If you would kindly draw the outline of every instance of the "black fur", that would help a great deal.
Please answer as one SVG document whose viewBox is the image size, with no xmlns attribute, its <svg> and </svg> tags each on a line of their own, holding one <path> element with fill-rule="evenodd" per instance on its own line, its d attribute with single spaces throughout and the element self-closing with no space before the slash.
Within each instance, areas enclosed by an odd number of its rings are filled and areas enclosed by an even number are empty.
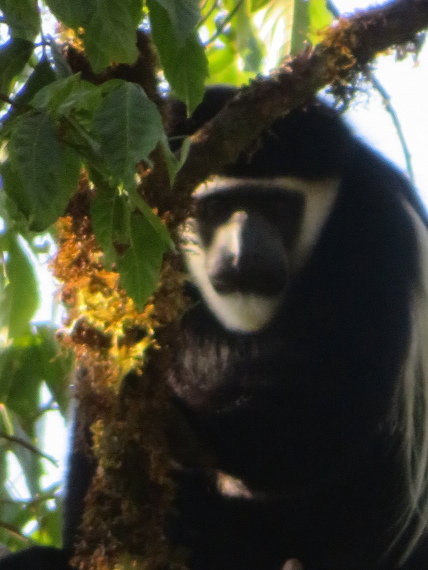
<svg viewBox="0 0 428 570">
<path fill-rule="evenodd" d="M 378 562 L 393 539 L 399 504 L 405 495 L 397 443 L 387 423 L 409 335 L 410 292 L 417 273 L 414 231 L 395 191 L 403 182 L 396 173 L 394 192 L 384 184 L 385 176 L 391 177 L 391 167 L 361 147 L 355 165 L 349 169 L 335 211 L 309 261 L 295 283 L 290 288 L 280 313 L 268 329 L 253 336 L 227 333 L 200 302 L 183 318 L 183 347 L 178 354 L 172 381 L 194 429 L 215 451 L 219 469 L 244 481 L 250 489 L 268 497 L 265 501 L 222 499 L 213 494 L 206 500 L 217 503 L 213 511 L 200 499 L 196 501 L 201 512 L 195 517 L 194 530 L 200 541 L 195 551 L 193 569 L 278 570 L 287 558 L 296 557 L 303 561 L 307 570 L 396 569 L 397 551 L 383 564 Z"/>
<path fill-rule="evenodd" d="M 255 334 L 232 333 L 219 324 L 194 290 L 194 305 L 184 316 L 176 350 L 176 360 L 168 378 L 174 400 L 195 433 L 215 457 L 217 470 L 239 480 L 254 498 L 221 496 L 213 482 L 213 473 L 187 465 L 177 472 L 179 518 L 172 523 L 172 539 L 190 549 L 190 570 L 280 570 L 288 558 L 299 558 L 307 570 L 423 570 L 428 568 L 428 540 L 424 537 L 412 556 L 401 567 L 399 561 L 416 520 L 394 543 L 406 490 L 400 447 L 400 431 L 392 426 L 390 417 L 409 340 L 411 297 L 420 272 L 414 226 L 402 200 L 408 200 L 424 220 L 424 213 L 410 185 L 395 168 L 355 138 L 334 112 L 316 102 L 277 121 L 263 138 L 263 147 L 242 155 L 237 164 L 225 168 L 229 176 L 266 176 L 290 174 L 315 180 L 338 174 L 342 180 L 338 199 L 320 238 L 301 272 L 289 287 L 280 310 L 267 328 Z M 173 134 L 190 133 L 211 117 L 235 91 L 215 88 L 189 122 L 177 122 Z M 0 562 L 0 570 L 23 570 L 42 567 L 25 563 L 21 554 Z M 48 550 L 43 568 L 47 570 L 65 570 L 65 564 L 48 561 Z M 71 491 L 86 467 L 71 468 Z"/>
</svg>

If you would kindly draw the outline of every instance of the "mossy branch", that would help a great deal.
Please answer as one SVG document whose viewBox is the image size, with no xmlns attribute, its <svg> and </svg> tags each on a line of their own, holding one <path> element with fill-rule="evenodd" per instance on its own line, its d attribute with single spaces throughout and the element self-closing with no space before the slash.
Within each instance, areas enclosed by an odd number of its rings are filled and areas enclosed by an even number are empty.
<svg viewBox="0 0 428 570">
<path fill-rule="evenodd" d="M 195 187 L 223 165 L 234 162 L 241 151 L 277 118 L 309 100 L 318 90 L 331 83 L 349 81 L 379 53 L 393 46 L 413 41 L 418 33 L 428 27 L 428 0 L 396 0 L 379 7 L 357 12 L 349 17 L 342 17 L 325 32 L 323 40 L 313 48 L 309 47 L 295 57 L 284 62 L 282 66 L 269 77 L 256 79 L 250 86 L 243 89 L 217 116 L 194 135 L 187 159 L 176 180 L 175 187 L 181 198 L 183 205 L 177 212 L 185 212 L 190 195 Z"/>
</svg>

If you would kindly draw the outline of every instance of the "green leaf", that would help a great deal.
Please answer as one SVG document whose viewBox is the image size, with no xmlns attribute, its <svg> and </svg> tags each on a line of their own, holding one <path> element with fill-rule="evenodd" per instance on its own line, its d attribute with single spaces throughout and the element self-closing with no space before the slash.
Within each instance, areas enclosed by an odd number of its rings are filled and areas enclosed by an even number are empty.
<svg viewBox="0 0 428 570">
<path fill-rule="evenodd" d="M 129 218 L 130 212 L 129 205 L 125 203 L 126 197 L 123 195 L 118 195 L 117 190 L 105 184 L 97 183 L 97 190 L 96 195 L 91 201 L 91 219 L 96 239 L 103 250 L 105 265 L 110 266 L 116 259 L 116 254 L 115 243 L 120 244 L 128 244 L 129 240 Z"/>
<path fill-rule="evenodd" d="M 18 118 L 15 122 L 13 131 L 7 146 L 10 160 L 2 164 L 2 172 L 4 180 L 4 188 L 10 199 L 14 201 L 20 211 L 25 215 L 31 230 L 38 231 L 44 230 L 63 214 L 68 203 L 77 186 L 80 169 L 80 162 L 76 154 L 71 149 L 62 147 L 57 139 L 53 124 L 48 114 L 37 111 L 33 111 Z"/>
<path fill-rule="evenodd" d="M 262 45 L 255 32 L 254 25 L 250 14 L 247 8 L 247 2 L 242 2 L 233 19 L 234 27 L 234 36 L 236 40 L 237 49 L 244 63 L 244 71 L 251 72 L 259 72 L 261 66 L 263 55 Z"/>
<path fill-rule="evenodd" d="M 0 0 L 0 8 L 3 12 L 6 22 L 10 29 L 10 35 L 14 38 L 19 38 L 33 42 L 40 32 L 41 20 L 36 0 Z"/>
<path fill-rule="evenodd" d="M 152 35 L 160 56 L 166 78 L 170 85 L 174 95 L 185 103 L 190 113 L 203 99 L 205 81 L 208 75 L 208 64 L 204 49 L 196 32 L 191 33 L 186 39 L 184 43 L 177 40 L 167 11 L 155 0 L 146 0 L 150 11 L 150 16 Z"/>
<path fill-rule="evenodd" d="M 135 188 L 132 188 L 129 194 L 130 199 L 133 204 L 138 208 L 143 215 L 145 219 L 156 233 L 159 239 L 163 241 L 163 243 L 165 250 L 173 246 L 173 244 L 169 233 L 166 227 L 162 222 L 158 216 L 154 214 L 152 210 L 144 200 L 140 196 Z"/>
<path fill-rule="evenodd" d="M 132 185 L 135 177 L 136 165 L 140 160 L 148 160 L 149 155 L 159 141 L 163 133 L 162 119 L 155 104 L 148 99 L 141 87 L 133 83 L 126 82 L 107 95 L 95 115 L 91 133 L 101 143 L 101 152 L 116 182 L 122 181 L 127 185 Z"/>
<path fill-rule="evenodd" d="M 59 79 L 43 88 L 36 94 L 31 103 L 34 108 L 42 110 L 48 110 L 53 113 L 60 114 L 67 114 L 70 110 L 83 104 L 86 105 L 91 94 L 96 93 L 98 98 L 102 98 L 98 94 L 97 87 L 90 83 L 81 79 L 80 74 L 75 74 L 63 79 Z"/>
<path fill-rule="evenodd" d="M 8 330 L 8 338 L 20 337 L 29 333 L 30 328 L 29 324 L 40 303 L 40 295 L 38 287 L 38 283 L 33 266 L 18 239 L 17 235 L 10 231 L 4 237 L 4 241 L 7 246 L 7 260 L 5 265 L 7 277 L 9 282 L 3 290 L 0 297 L 0 327 L 6 327 Z"/>
<path fill-rule="evenodd" d="M 64 79 L 72 75 L 72 71 L 65 57 L 64 56 L 60 47 L 55 41 L 51 39 L 50 44 L 51 53 L 54 63 L 56 75 L 61 79 Z"/>
<path fill-rule="evenodd" d="M 85 29 L 84 41 L 86 54 L 95 73 L 102 71 L 112 63 L 126 63 L 131 64 L 135 62 L 138 56 L 138 51 L 136 43 L 136 31 L 140 20 L 142 16 L 140 0 L 97 0 L 96 8 L 91 17 L 84 25 Z"/>
<path fill-rule="evenodd" d="M 267 5 L 271 0 L 251 0 L 250 4 L 250 8 L 251 12 L 256 12 L 258 11 Z M 326 0 L 321 0 L 324 1 Z"/>
<path fill-rule="evenodd" d="M 192 32 L 194 32 L 201 16 L 198 0 L 153 0 L 162 6 L 167 12 L 173 28 L 177 41 L 183 43 Z"/>
<path fill-rule="evenodd" d="M 48 546 L 53 545 L 61 548 L 62 538 L 61 534 L 62 520 L 60 509 L 51 510 L 46 508 L 46 504 L 45 502 L 43 511 L 39 513 L 37 518 L 39 526 L 37 530 L 31 534 L 31 538 L 39 544 Z M 40 511 L 43 510 L 39 508 Z"/>
<path fill-rule="evenodd" d="M 62 413 L 66 415 L 70 398 L 68 389 L 69 381 L 69 376 L 72 370 L 72 355 L 59 349 L 55 336 L 56 331 L 53 327 L 37 325 L 36 332 L 18 341 L 0 352 L 0 400 L 7 403 L 8 407 L 25 421 L 25 418 L 32 417 L 37 413 L 38 407 L 39 390 L 42 382 L 46 383 L 59 406 Z M 36 397 L 37 402 L 33 403 Z"/>
<path fill-rule="evenodd" d="M 98 0 L 75 0 L 71 1 L 67 0 L 45 0 L 45 4 L 49 7 L 57 19 L 72 29 L 76 30 L 80 27 L 84 27 L 90 20 L 97 6 Z"/>
<path fill-rule="evenodd" d="M 309 17 L 310 21 L 309 28 L 309 37 L 310 41 L 314 44 L 320 41 L 319 31 L 331 25 L 333 20 L 333 16 L 331 12 L 327 9 L 327 4 L 325 0 L 309 0 Z"/>
<path fill-rule="evenodd" d="M 33 51 L 33 43 L 20 38 L 11 38 L 0 47 L 0 93 L 7 96 L 11 91 L 17 78 L 23 70 Z"/>
<path fill-rule="evenodd" d="M 205 90 L 205 81 L 208 76 L 208 65 L 204 49 L 200 42 L 198 34 L 194 33 L 188 37 L 183 47 L 179 50 L 173 63 L 165 72 L 167 78 L 171 85 L 174 94 L 185 103 L 188 110 L 192 112 L 202 100 Z"/>
<path fill-rule="evenodd" d="M 14 103 L 17 111 L 19 111 L 27 106 L 36 94 L 41 89 L 55 81 L 57 78 L 55 73 L 51 66 L 49 61 L 46 57 L 39 61 L 27 81 L 14 99 Z"/>
<path fill-rule="evenodd" d="M 26 483 L 32 495 L 36 495 L 41 491 L 40 482 L 40 477 L 42 473 L 41 457 L 29 447 L 34 446 L 35 434 L 35 428 L 34 424 L 29 425 L 28 417 L 31 417 L 38 408 L 39 392 L 40 386 L 27 386 L 21 385 L 21 392 L 22 400 L 26 399 L 28 412 L 26 429 L 23 429 L 22 423 L 15 414 L 11 414 L 13 421 L 13 435 L 29 445 L 26 446 L 18 442 L 11 444 L 10 449 L 14 454 L 18 460 L 22 468 Z M 28 388 L 32 389 L 29 392 Z"/>
<path fill-rule="evenodd" d="M 65 418 L 68 414 L 70 401 L 70 392 L 69 390 L 70 378 L 74 368 L 73 363 L 73 354 L 64 350 L 64 346 L 60 348 L 56 338 L 56 328 L 44 325 L 37 325 L 37 332 L 34 336 L 37 350 L 37 359 L 40 364 L 41 379 L 45 382 L 59 407 L 60 411 Z"/>
<path fill-rule="evenodd" d="M 213 76 L 222 73 L 225 69 L 231 65 L 237 64 L 237 56 L 236 45 L 227 44 L 220 50 L 215 47 L 209 50 L 208 56 L 210 76 L 210 84 L 213 80 Z"/>
<path fill-rule="evenodd" d="M 148 298 L 154 291 L 157 285 L 162 262 L 163 255 L 166 250 L 165 243 L 148 219 L 139 212 L 132 212 L 130 219 L 130 243 L 128 248 L 123 255 L 118 256 L 117 266 L 120 273 L 120 283 L 133 299 L 139 309 L 142 310 Z"/>
<path fill-rule="evenodd" d="M 274 3 L 268 12 L 270 19 L 274 18 L 275 23 L 279 17 L 285 22 L 285 38 L 283 52 L 294 55 L 303 49 L 306 39 L 307 41 L 310 28 L 309 6 L 310 2 L 306 0 L 284 0 L 284 3 L 277 7 Z"/>
<path fill-rule="evenodd" d="M 165 162 L 166 167 L 168 172 L 170 185 L 173 186 L 175 178 L 179 169 L 183 164 L 181 160 L 186 151 L 186 158 L 189 146 L 190 148 L 190 138 L 186 139 L 185 140 L 180 150 L 180 160 L 178 160 L 176 154 L 172 152 L 166 134 L 164 134 L 161 139 L 161 145 Z"/>
</svg>

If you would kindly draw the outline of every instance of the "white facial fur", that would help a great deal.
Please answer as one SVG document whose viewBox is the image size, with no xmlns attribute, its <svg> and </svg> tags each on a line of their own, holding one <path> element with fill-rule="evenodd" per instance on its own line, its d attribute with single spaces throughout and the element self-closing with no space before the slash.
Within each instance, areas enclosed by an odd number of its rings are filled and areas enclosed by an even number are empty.
<svg viewBox="0 0 428 570">
<path fill-rule="evenodd" d="M 192 239 L 196 236 L 190 220 L 183 233 L 184 252 L 187 264 L 193 280 L 199 289 L 207 305 L 220 322 L 229 330 L 249 333 L 261 330 L 272 320 L 282 300 L 283 294 L 272 296 L 263 296 L 236 292 L 225 294 L 218 293 L 213 287 L 208 277 L 209 255 L 203 247 Z M 199 194 L 209 194 L 226 187 L 240 186 L 274 188 L 283 187 L 285 191 L 301 192 L 304 196 L 305 204 L 300 234 L 294 247 L 287 255 L 292 270 L 298 270 L 315 244 L 333 206 L 339 187 L 339 182 L 337 178 L 314 182 L 294 177 L 284 177 L 260 179 L 241 179 L 216 177 L 200 185 L 194 193 Z M 231 240 L 239 245 L 239 238 L 232 221 L 231 226 Z"/>
</svg>

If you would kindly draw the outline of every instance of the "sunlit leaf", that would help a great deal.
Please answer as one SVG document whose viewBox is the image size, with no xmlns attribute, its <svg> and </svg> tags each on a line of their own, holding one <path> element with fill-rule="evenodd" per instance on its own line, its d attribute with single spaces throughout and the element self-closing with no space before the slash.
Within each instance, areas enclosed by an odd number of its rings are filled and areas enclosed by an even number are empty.
<svg viewBox="0 0 428 570">
<path fill-rule="evenodd" d="M 309 15 L 310 21 L 309 38 L 311 42 L 315 44 L 320 40 L 319 31 L 325 28 L 331 24 L 333 20 L 333 16 L 331 12 L 327 9 L 327 4 L 325 0 L 309 0 Z"/>
<path fill-rule="evenodd" d="M 256 12 L 266 6 L 271 0 L 251 0 L 250 3 L 250 9 L 252 12 Z"/>
<path fill-rule="evenodd" d="M 19 337 L 29 333 L 29 324 L 33 316 L 39 305 L 40 299 L 38 283 L 33 266 L 18 239 L 17 235 L 10 231 L 7 235 L 3 237 L 3 244 L 7 246 L 7 260 L 5 266 L 8 283 L 1 293 L 0 302 L 0 326 L 8 328 L 8 335 L 10 338 Z"/>
<path fill-rule="evenodd" d="M 213 77 L 218 74 L 222 73 L 228 66 L 232 65 L 237 64 L 237 52 L 232 45 L 228 44 L 224 48 L 220 50 L 215 48 L 208 51 L 208 56 L 210 75 L 210 84 L 213 80 Z"/>
<path fill-rule="evenodd" d="M 244 71 L 259 72 L 262 61 L 263 52 L 261 43 L 257 36 L 253 22 L 247 9 L 247 3 L 243 2 L 237 10 L 233 19 L 234 27 L 234 36 L 239 54 L 244 63 Z"/>
<path fill-rule="evenodd" d="M 43 512 L 39 512 L 37 519 L 38 519 L 38 529 L 30 535 L 32 539 L 43 545 L 48 545 L 61 546 L 62 540 L 61 530 L 62 526 L 62 522 L 61 509 L 50 510 L 46 508 L 46 503 L 41 503 L 44 507 Z"/>
<path fill-rule="evenodd" d="M 290 53 L 294 55 L 303 49 L 306 40 L 309 32 L 309 26 L 310 22 L 309 15 L 309 3 L 305 0 L 293 0 L 293 18 L 291 23 L 292 27 L 292 33 L 291 38 Z"/>
</svg>

